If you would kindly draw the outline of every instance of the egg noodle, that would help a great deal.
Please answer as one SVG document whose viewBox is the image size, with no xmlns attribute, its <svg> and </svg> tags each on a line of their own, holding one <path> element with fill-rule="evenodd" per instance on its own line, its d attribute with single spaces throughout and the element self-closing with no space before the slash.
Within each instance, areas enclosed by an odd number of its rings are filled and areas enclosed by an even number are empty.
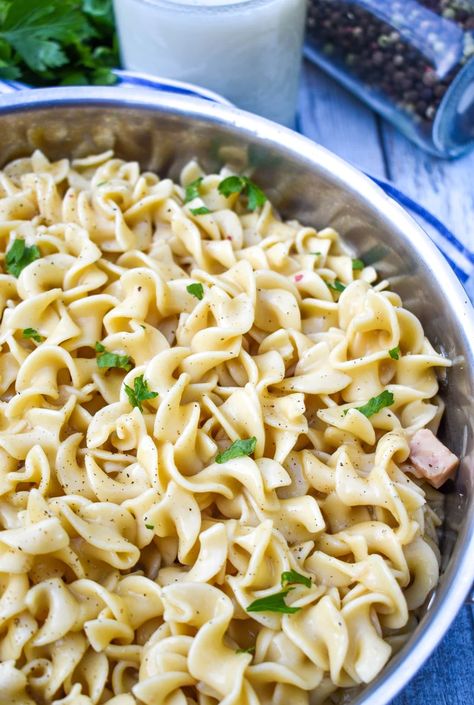
<svg viewBox="0 0 474 705">
<path fill-rule="evenodd" d="M 451 364 L 428 343 L 420 324 L 370 266 L 351 257 L 332 228 L 317 231 L 294 220 L 283 222 L 263 192 L 249 179 L 226 170 L 208 176 L 192 161 L 181 172 L 181 186 L 106 153 L 81 159 L 51 162 L 40 152 L 7 164 L 0 176 L 1 423 L 0 428 L 0 702 L 12 705 L 195 705 L 305 705 L 339 701 L 346 689 L 371 681 L 417 625 L 417 611 L 438 581 L 437 493 L 405 472 L 411 434 L 426 426 L 436 431 L 444 407 L 438 395 L 437 369 Z"/>
</svg>

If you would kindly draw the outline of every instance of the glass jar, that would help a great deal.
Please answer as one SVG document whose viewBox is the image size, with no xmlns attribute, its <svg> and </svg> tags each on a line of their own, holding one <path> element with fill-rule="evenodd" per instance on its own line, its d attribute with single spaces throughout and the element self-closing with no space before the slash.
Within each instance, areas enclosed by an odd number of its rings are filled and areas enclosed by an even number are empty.
<svg viewBox="0 0 474 705">
<path fill-rule="evenodd" d="M 474 0 L 309 0 L 305 54 L 394 124 L 419 146 L 436 156 L 456 157 L 474 145 Z"/>
<path fill-rule="evenodd" d="M 145 71 L 159 76 L 197 84 L 221 94 L 239 107 L 290 126 L 294 123 L 305 24 L 306 0 L 113 0 L 123 66 L 134 71 Z"/>
</svg>

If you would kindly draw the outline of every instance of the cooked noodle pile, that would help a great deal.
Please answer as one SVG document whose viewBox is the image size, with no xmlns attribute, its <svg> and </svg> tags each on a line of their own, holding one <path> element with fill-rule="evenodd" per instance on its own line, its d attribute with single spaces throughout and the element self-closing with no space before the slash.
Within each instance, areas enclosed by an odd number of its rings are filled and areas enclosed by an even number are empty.
<svg viewBox="0 0 474 705">
<path fill-rule="evenodd" d="M 295 221 L 284 222 L 249 178 L 233 176 L 229 170 L 206 176 L 194 161 L 183 169 L 180 185 L 106 154 L 51 163 L 38 152 L 6 166 L 0 177 L 1 291 L 0 564 L 0 688 L 2 702 L 20 705 L 135 705 L 309 705 L 339 698 L 342 689 L 371 681 L 417 623 L 414 615 L 438 580 L 437 517 L 426 501 L 427 486 L 406 473 L 410 437 L 424 426 L 436 431 L 442 411 L 436 369 L 450 365 L 429 343 L 418 320 L 368 265 L 348 255 L 334 229 L 314 230 Z"/>
</svg>

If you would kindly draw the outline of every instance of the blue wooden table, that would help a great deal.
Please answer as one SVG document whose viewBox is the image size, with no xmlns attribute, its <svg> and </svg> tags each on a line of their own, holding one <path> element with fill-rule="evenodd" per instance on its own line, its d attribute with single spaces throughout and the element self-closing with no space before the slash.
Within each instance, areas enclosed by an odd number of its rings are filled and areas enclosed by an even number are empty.
<svg viewBox="0 0 474 705">
<path fill-rule="evenodd" d="M 395 186 L 428 209 L 449 227 L 464 244 L 474 251 L 474 152 L 456 161 L 444 161 L 428 156 L 331 79 L 307 62 L 304 66 L 299 103 L 299 128 L 301 132 L 373 176 L 392 181 Z M 425 666 L 401 694 L 393 701 L 392 705 L 474 705 L 474 607 L 466 605 L 459 614 L 450 631 Z"/>
</svg>

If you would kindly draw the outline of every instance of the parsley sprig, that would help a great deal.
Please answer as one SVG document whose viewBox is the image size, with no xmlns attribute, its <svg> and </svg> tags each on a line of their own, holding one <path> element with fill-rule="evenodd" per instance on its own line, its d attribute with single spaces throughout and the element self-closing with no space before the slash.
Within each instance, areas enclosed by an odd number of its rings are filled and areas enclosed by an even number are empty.
<svg viewBox="0 0 474 705">
<path fill-rule="evenodd" d="M 382 393 L 372 398 L 365 404 L 359 407 L 353 407 L 367 417 L 370 417 L 386 407 L 391 406 L 394 402 L 394 397 L 393 393 L 385 389 Z M 345 408 L 344 415 L 350 410 Z"/>
<path fill-rule="evenodd" d="M 143 411 L 142 402 L 146 400 L 156 398 L 159 393 L 149 390 L 148 384 L 143 375 L 140 375 L 134 379 L 134 387 L 133 389 L 126 384 L 124 386 L 127 396 L 132 407 L 137 407 L 142 413 Z"/>
<path fill-rule="evenodd" d="M 249 456 L 254 453 L 257 440 L 255 436 L 248 439 L 240 439 L 235 441 L 224 451 L 218 454 L 215 459 L 217 463 L 221 464 L 238 457 Z"/>
<path fill-rule="evenodd" d="M 224 178 L 219 184 L 218 192 L 227 197 L 234 193 L 246 195 L 247 197 L 247 206 L 250 211 L 254 211 L 265 204 L 267 198 L 264 192 L 252 181 L 246 176 L 240 176 L 235 175 Z"/>
<path fill-rule="evenodd" d="M 27 246 L 24 239 L 15 239 L 15 240 L 7 252 L 5 257 L 6 271 L 17 278 L 25 267 L 41 257 L 41 253 L 36 245 Z"/>
<path fill-rule="evenodd" d="M 19 79 L 31 84 L 43 86 L 50 84 L 75 85 L 92 83 L 97 84 L 113 84 L 116 79 L 110 68 L 119 65 L 118 48 L 116 39 L 111 0 L 1 0 L 0 5 L 0 78 Z"/>
<path fill-rule="evenodd" d="M 121 355 L 108 351 L 102 343 L 96 341 L 95 348 L 96 352 L 100 354 L 97 355 L 97 367 L 106 369 L 113 368 L 118 368 L 126 370 L 127 372 L 131 370 L 133 366 L 131 359 L 128 355 Z"/>
</svg>

